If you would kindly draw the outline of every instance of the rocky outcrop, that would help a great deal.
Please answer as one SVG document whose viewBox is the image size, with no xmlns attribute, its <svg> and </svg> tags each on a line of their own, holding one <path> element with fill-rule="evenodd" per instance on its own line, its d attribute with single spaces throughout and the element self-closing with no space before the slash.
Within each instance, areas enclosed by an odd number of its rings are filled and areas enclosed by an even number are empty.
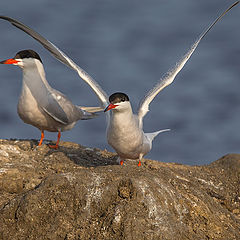
<svg viewBox="0 0 240 240">
<path fill-rule="evenodd" d="M 142 167 L 138 167 L 136 161 L 126 161 L 124 166 L 117 165 L 115 154 L 100 150 L 87 148 L 77 144 L 64 142 L 60 146 L 59 150 L 50 150 L 47 145 L 36 147 L 37 141 L 11 140 L 0 140 L 0 239 L 63 239 L 67 240 L 80 239 L 132 239 L 136 240 L 147 239 L 193 239 L 197 240 L 214 239 L 240 239 L 240 154 L 227 155 L 207 166 L 188 166 L 170 163 L 165 163 L 144 159 Z"/>
</svg>

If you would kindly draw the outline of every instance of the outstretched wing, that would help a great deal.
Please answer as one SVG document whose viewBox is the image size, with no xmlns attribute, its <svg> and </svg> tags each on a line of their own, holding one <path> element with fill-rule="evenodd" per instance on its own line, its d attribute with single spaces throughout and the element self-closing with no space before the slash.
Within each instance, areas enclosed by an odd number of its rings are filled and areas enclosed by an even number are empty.
<svg viewBox="0 0 240 240">
<path fill-rule="evenodd" d="M 5 16 L 0 16 L 1 19 L 8 21 L 13 25 L 18 28 L 25 32 L 36 40 L 43 45 L 43 47 L 47 49 L 53 56 L 66 65 L 71 68 L 75 70 L 78 74 L 93 90 L 99 99 L 103 108 L 105 108 L 108 104 L 108 98 L 106 93 L 105 92 L 93 78 L 81 68 L 72 60 L 52 43 L 51 42 L 29 27 L 18 21 L 12 18 Z"/>
<path fill-rule="evenodd" d="M 197 47 L 199 43 L 206 35 L 211 29 L 226 13 L 240 2 L 240 1 L 237 1 L 226 10 L 208 27 L 206 31 L 204 31 L 191 47 L 190 49 L 176 65 L 174 68 L 169 71 L 168 72 L 156 85 L 153 89 L 151 89 L 141 102 L 139 107 L 138 114 L 139 122 L 141 128 L 142 126 L 142 122 L 143 118 L 149 110 L 149 105 L 156 95 L 163 89 L 167 86 L 172 83 L 176 76 L 181 70 L 189 59 Z"/>
</svg>

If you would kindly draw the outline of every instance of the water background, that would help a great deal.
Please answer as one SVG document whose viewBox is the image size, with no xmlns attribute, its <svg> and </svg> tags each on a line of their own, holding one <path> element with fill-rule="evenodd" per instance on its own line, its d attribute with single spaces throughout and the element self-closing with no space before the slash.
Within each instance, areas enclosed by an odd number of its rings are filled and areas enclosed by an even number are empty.
<svg viewBox="0 0 240 240">
<path fill-rule="evenodd" d="M 55 44 L 67 54 L 96 80 L 108 94 L 120 91 L 127 93 L 136 112 L 140 100 L 154 85 L 181 57 L 204 29 L 224 10 L 234 1 L 226 0 L 203 0 L 199 1 L 187 0 L 149 0 L 145 1 L 135 0 L 123 0 L 119 1 L 107 0 L 74 0 L 70 1 L 44 0 L 40 1 L 24 0 L 0 1 L 0 14 L 15 18 L 30 26 Z M 154 100 L 150 106 L 150 111 L 144 119 L 144 131 L 149 132 L 165 128 L 172 128 L 171 132 L 164 133 L 155 138 L 152 151 L 145 157 L 162 161 L 196 165 L 207 164 L 228 153 L 240 153 L 240 147 L 240 44 L 240 35 L 239 26 L 240 6 L 237 6 L 222 19 L 200 44 L 190 60 L 176 78 L 174 83 L 162 91 Z M 0 20 L 0 59 L 4 60 L 14 56 L 19 50 L 32 49 L 39 53 L 43 61 L 48 80 L 52 86 L 66 94 L 75 104 L 90 106 L 98 105 L 98 100 L 89 87 L 80 79 L 76 73 L 57 61 L 37 42 L 5 21 Z M 17 115 L 16 107 L 21 88 L 22 70 L 13 66 L 0 65 L 0 138 L 29 138 L 40 139 L 40 131 L 30 125 L 24 124 Z M 113 151 L 106 141 L 105 133 L 106 123 L 104 113 L 99 118 L 88 121 L 81 121 L 70 131 L 63 133 L 62 140 L 75 142 L 87 146 L 96 147 Z M 57 133 L 46 133 L 46 138 L 56 140 Z"/>
</svg>

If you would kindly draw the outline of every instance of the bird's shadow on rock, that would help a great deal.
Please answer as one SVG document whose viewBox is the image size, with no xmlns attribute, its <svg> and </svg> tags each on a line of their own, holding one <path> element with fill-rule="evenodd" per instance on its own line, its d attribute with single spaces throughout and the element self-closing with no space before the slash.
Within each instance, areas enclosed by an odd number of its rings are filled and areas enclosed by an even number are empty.
<svg viewBox="0 0 240 240">
<path fill-rule="evenodd" d="M 117 160 L 117 156 L 115 153 L 109 152 L 106 150 L 102 150 L 97 148 L 93 148 L 85 147 L 79 144 L 68 142 L 62 142 L 59 147 L 58 149 L 53 149 L 49 148 L 49 150 L 45 153 L 45 157 L 52 155 L 54 153 L 60 156 L 60 153 L 62 153 L 70 160 L 75 164 L 76 164 L 83 167 L 94 167 L 101 166 L 114 165 L 118 165 Z"/>
<path fill-rule="evenodd" d="M 14 145 L 18 145 L 19 148 L 25 152 L 30 152 L 30 156 L 35 158 L 39 158 L 39 161 L 43 160 L 44 161 L 48 160 L 52 162 L 54 161 L 60 163 L 67 164 L 69 160 L 75 164 L 79 166 L 86 167 L 92 167 L 112 165 L 118 165 L 117 160 L 117 154 L 96 148 L 92 148 L 83 146 L 72 142 L 60 142 L 59 149 L 53 149 L 48 146 L 56 143 L 49 140 L 45 140 L 41 146 L 38 146 L 39 141 L 34 139 L 10 139 Z"/>
</svg>

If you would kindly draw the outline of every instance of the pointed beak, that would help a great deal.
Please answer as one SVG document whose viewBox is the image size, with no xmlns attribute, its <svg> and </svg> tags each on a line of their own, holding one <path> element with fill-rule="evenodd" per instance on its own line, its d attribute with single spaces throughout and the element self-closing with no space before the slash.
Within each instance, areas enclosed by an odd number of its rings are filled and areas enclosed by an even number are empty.
<svg viewBox="0 0 240 240">
<path fill-rule="evenodd" d="M 110 103 L 106 108 L 104 111 L 105 112 L 112 109 L 117 107 L 119 105 L 115 105 Z"/>
<path fill-rule="evenodd" d="M 16 64 L 19 62 L 17 60 L 13 59 L 6 59 L 8 60 L 1 61 L 0 64 Z"/>
</svg>

